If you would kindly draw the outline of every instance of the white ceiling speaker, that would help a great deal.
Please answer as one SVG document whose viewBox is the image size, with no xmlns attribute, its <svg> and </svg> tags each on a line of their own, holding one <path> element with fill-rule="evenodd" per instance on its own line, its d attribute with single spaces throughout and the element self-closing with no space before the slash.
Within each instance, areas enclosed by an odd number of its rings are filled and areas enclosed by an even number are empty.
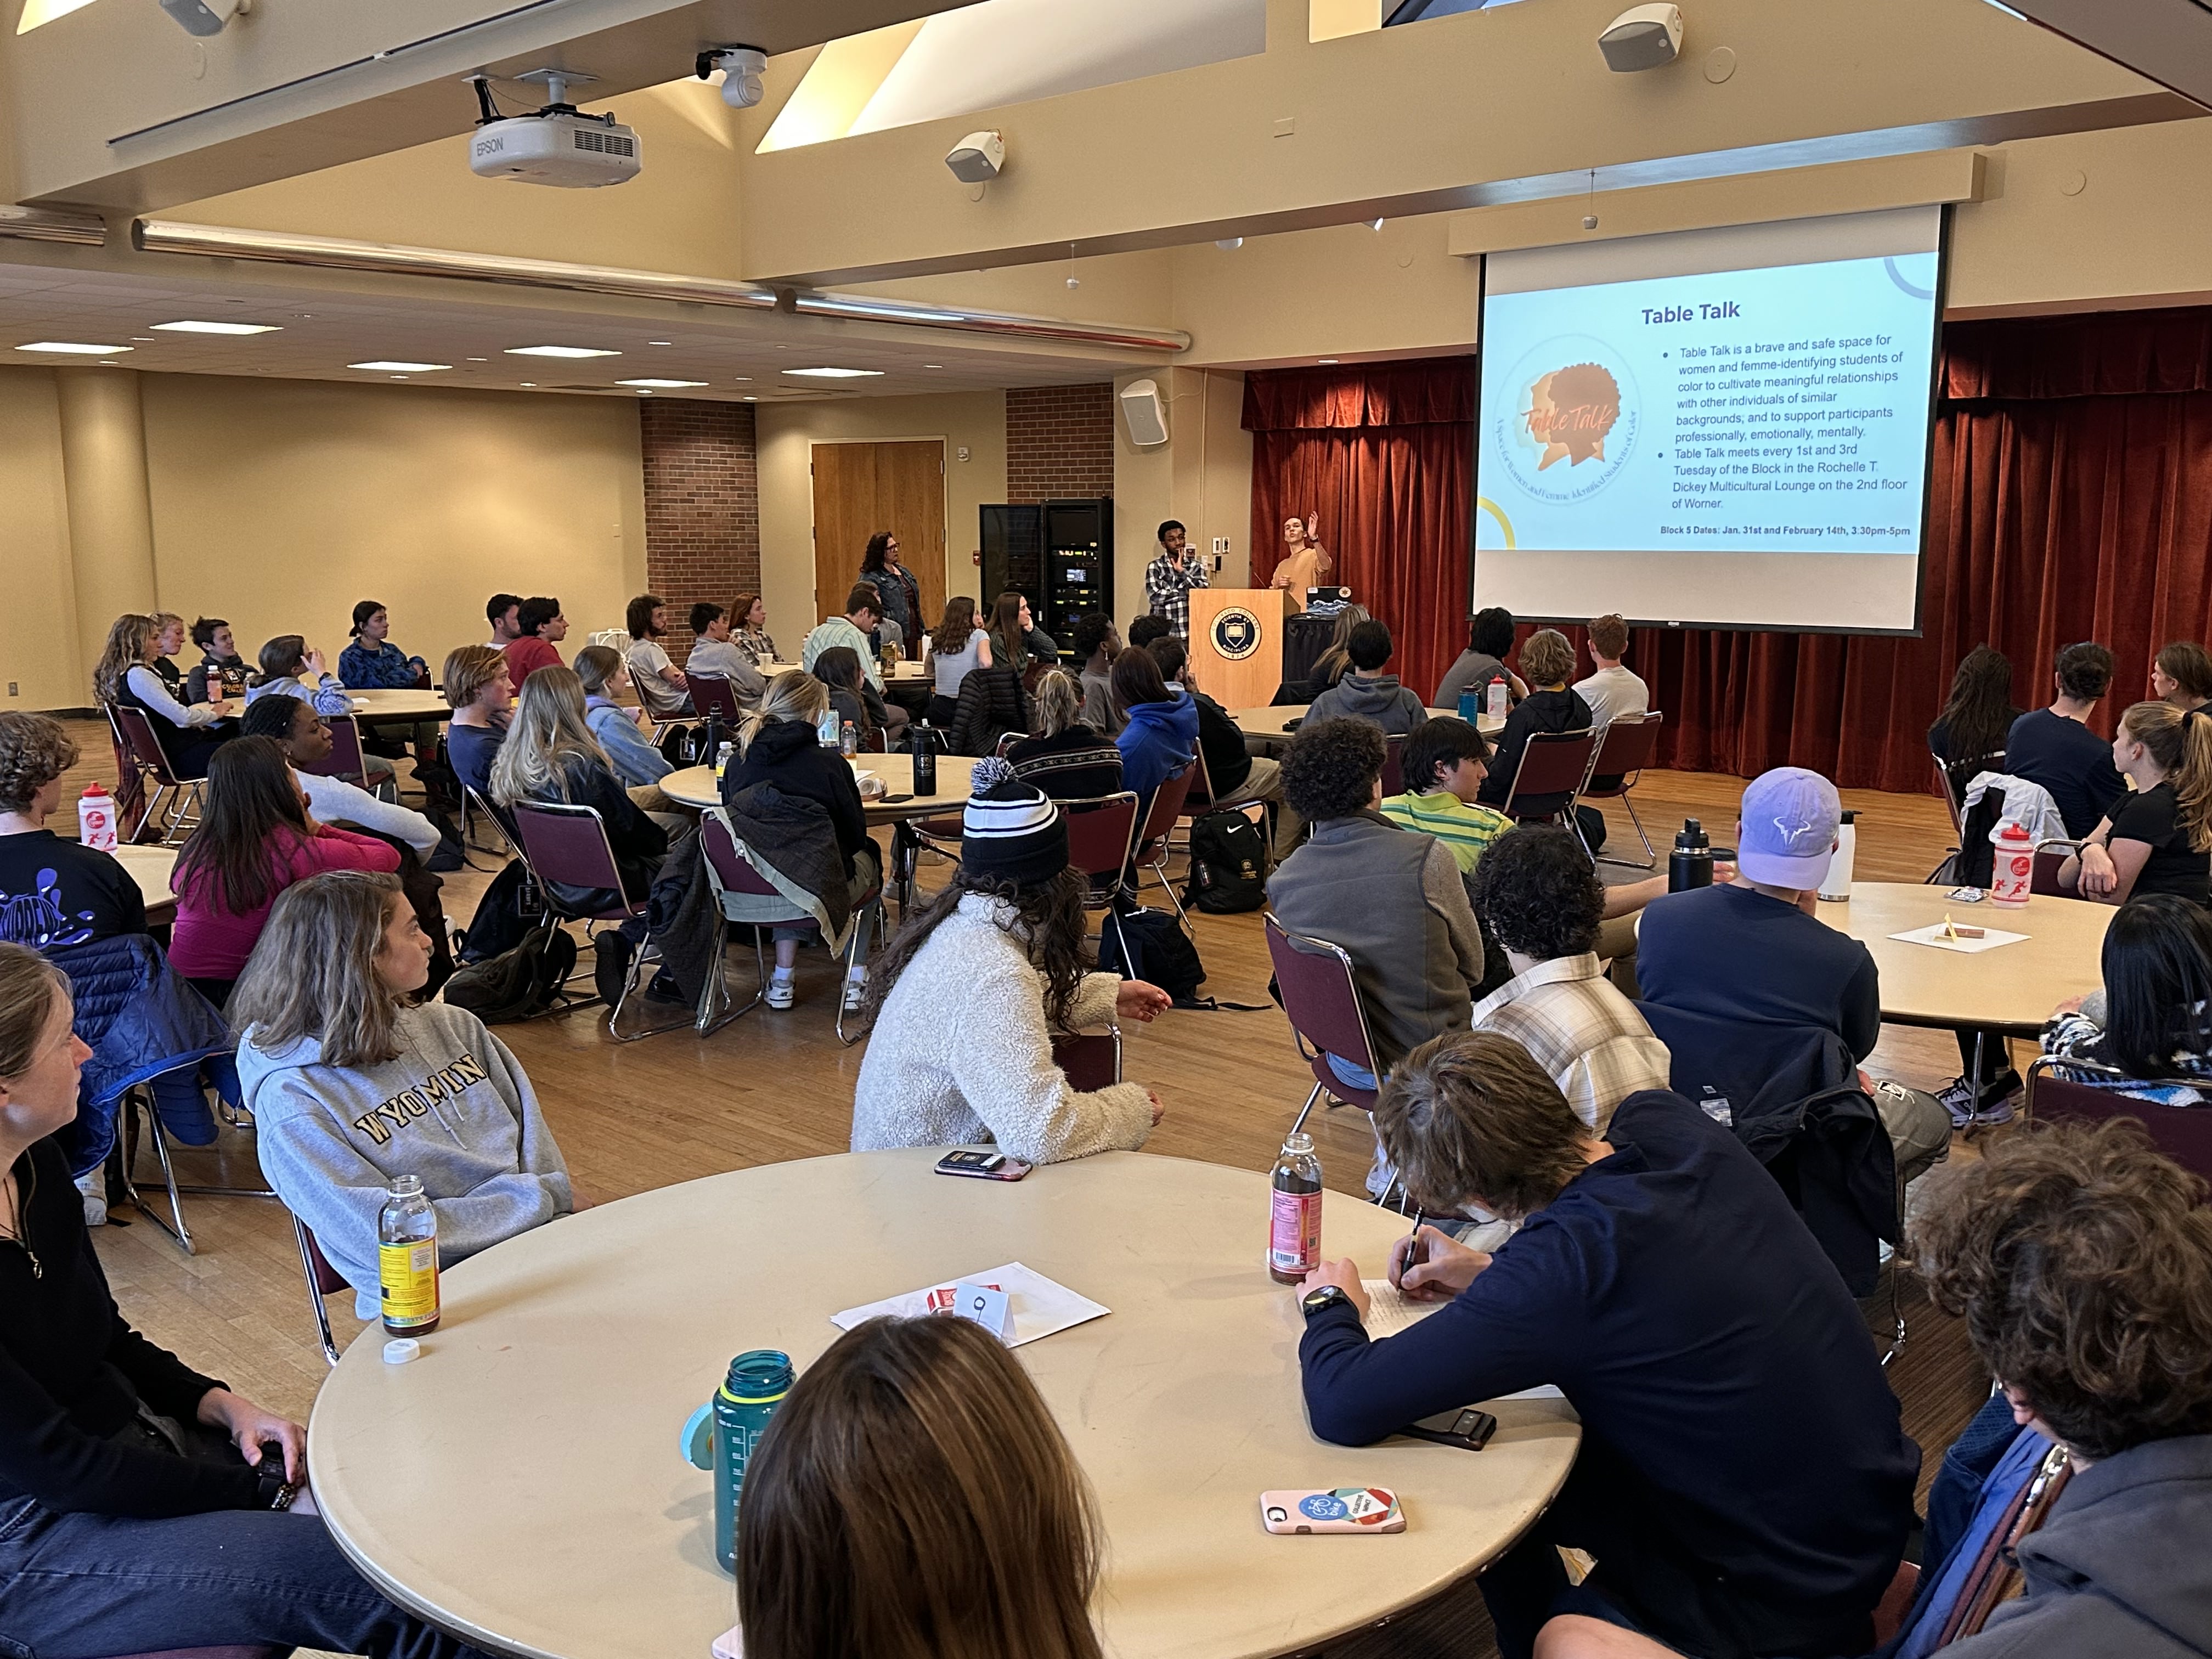
<svg viewBox="0 0 2212 1659">
<path fill-rule="evenodd" d="M 252 0 L 161 0 L 162 9 L 191 34 L 204 37 L 219 34 L 234 15 L 250 13 Z"/>
<path fill-rule="evenodd" d="M 1607 65 L 1615 72 L 1631 73 L 1662 67 L 1674 61 L 1680 52 L 1684 24 L 1679 7 L 1670 3 L 1649 3 L 1633 7 L 1617 16 L 1599 36 L 1598 44 Z"/>
<path fill-rule="evenodd" d="M 986 184 L 1000 176 L 1006 162 L 1006 146 L 1001 134 L 994 130 L 973 132 L 963 137 L 945 157 L 945 165 L 957 179 L 966 184 Z"/>
<path fill-rule="evenodd" d="M 702 51 L 694 64 L 696 77 L 705 81 L 718 69 L 725 75 L 720 93 L 725 103 L 734 108 L 746 108 L 758 105 L 764 97 L 763 78 L 768 55 L 760 48 L 740 46 Z"/>
<path fill-rule="evenodd" d="M 1137 447 L 1151 447 L 1167 442 L 1169 435 L 1165 409 L 1155 381 L 1148 378 L 1133 380 L 1121 390 L 1119 396 L 1129 438 Z"/>
</svg>

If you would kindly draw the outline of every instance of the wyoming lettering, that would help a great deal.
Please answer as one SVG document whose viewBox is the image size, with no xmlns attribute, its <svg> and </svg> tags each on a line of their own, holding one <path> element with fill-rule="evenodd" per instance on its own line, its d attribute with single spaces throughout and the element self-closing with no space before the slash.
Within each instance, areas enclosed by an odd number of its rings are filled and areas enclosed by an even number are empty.
<svg viewBox="0 0 2212 1659">
<path fill-rule="evenodd" d="M 457 1096 L 471 1086 L 486 1079 L 486 1070 L 474 1055 L 465 1052 L 450 1066 L 435 1073 L 416 1088 L 410 1089 L 382 1103 L 370 1113 L 353 1121 L 353 1127 L 370 1136 L 376 1145 L 385 1145 L 395 1130 L 427 1114 L 432 1103 Z"/>
</svg>

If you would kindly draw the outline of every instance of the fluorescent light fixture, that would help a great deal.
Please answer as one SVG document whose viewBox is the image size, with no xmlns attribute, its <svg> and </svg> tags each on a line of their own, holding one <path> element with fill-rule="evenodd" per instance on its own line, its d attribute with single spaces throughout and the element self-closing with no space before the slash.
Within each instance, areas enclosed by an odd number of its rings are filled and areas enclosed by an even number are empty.
<svg viewBox="0 0 2212 1659">
<path fill-rule="evenodd" d="M 926 363 L 921 366 L 926 369 L 940 369 L 945 366 L 938 363 Z"/>
<path fill-rule="evenodd" d="M 150 325 L 157 331 L 171 331 L 224 336 L 248 336 L 273 331 L 281 331 L 281 325 L 187 319 Z"/>
<path fill-rule="evenodd" d="M 1334 358 L 1323 358 L 1316 360 L 1319 364 L 1323 366 L 1336 365 L 1340 361 Z"/>
<path fill-rule="evenodd" d="M 535 389 L 538 383 L 527 382 L 519 383 L 522 389 Z"/>
<path fill-rule="evenodd" d="M 19 345 L 14 349 L 20 351 L 105 356 L 134 349 L 131 346 L 51 341 L 42 341 Z"/>
<path fill-rule="evenodd" d="M 733 376 L 734 381 L 738 383 L 750 383 L 754 377 L 744 375 Z"/>
<path fill-rule="evenodd" d="M 465 361 L 471 362 L 489 362 L 489 358 L 479 356 L 467 356 Z"/>
<path fill-rule="evenodd" d="M 564 359 L 586 359 L 622 355 L 618 350 L 556 345 L 538 345 L 531 347 L 507 349 L 504 354 Z"/>
<path fill-rule="evenodd" d="M 441 371 L 452 368 L 450 364 L 398 361 L 378 360 L 349 363 L 347 368 L 356 370 L 401 374 Z"/>
<path fill-rule="evenodd" d="M 704 386 L 710 383 L 701 380 L 655 378 L 639 378 L 618 380 L 617 384 L 630 387 L 656 389 L 677 389 Z"/>
<path fill-rule="evenodd" d="M 826 379 L 848 379 L 881 376 L 884 371 L 880 371 L 836 367 L 814 367 L 811 368 L 781 371 L 788 375 Z"/>
<path fill-rule="evenodd" d="M 661 347 L 666 347 L 672 346 L 674 343 L 669 340 L 649 340 L 646 343 L 650 346 Z"/>
</svg>

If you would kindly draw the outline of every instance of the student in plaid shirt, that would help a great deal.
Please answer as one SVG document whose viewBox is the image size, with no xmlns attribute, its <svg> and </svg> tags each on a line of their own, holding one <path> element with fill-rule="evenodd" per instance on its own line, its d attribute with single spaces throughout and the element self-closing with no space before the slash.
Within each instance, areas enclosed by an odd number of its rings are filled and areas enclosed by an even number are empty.
<svg viewBox="0 0 2212 1659">
<path fill-rule="evenodd" d="M 1166 620 L 1175 638 L 1188 641 L 1189 632 L 1189 591 L 1210 586 L 1200 556 L 1187 548 L 1185 526 L 1171 519 L 1160 524 L 1156 536 L 1164 551 L 1146 566 L 1145 581 L 1151 614 Z"/>
</svg>

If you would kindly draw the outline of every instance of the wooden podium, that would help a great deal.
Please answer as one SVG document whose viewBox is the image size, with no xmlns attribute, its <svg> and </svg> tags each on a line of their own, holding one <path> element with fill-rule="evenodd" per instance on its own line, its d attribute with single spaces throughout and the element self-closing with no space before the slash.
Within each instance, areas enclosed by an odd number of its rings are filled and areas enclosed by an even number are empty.
<svg viewBox="0 0 2212 1659">
<path fill-rule="evenodd" d="M 1191 670 L 1200 688 L 1224 708 L 1262 707 L 1271 703 L 1281 682 L 1289 596 L 1285 590 L 1270 588 L 1256 590 L 1194 589 L 1189 594 L 1190 631 L 1188 647 Z"/>
</svg>

